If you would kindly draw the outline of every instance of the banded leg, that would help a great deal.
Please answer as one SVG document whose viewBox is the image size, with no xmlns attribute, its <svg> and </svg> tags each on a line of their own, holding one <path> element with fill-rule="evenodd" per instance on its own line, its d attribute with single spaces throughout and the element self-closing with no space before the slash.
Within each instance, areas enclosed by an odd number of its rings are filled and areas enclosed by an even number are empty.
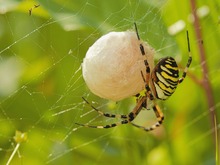
<svg viewBox="0 0 220 165">
<path fill-rule="evenodd" d="M 157 123 L 156 123 L 153 125 L 149 127 L 145 127 L 137 125 L 133 123 L 130 123 L 134 126 L 145 130 L 145 131 L 149 131 L 153 130 L 158 127 L 163 123 L 164 117 L 164 116 L 158 105 L 156 104 L 155 99 L 153 95 L 149 86 L 149 81 L 146 81 L 142 72 L 141 73 L 142 77 L 145 83 L 146 93 L 146 97 L 150 99 L 152 102 L 153 100 L 154 105 L 153 103 L 153 109 L 155 114 L 157 118 Z M 147 101 L 146 102 L 147 104 Z"/>
<path fill-rule="evenodd" d="M 146 131 L 150 131 L 153 130 L 158 127 L 163 123 L 164 117 L 164 116 L 158 105 L 155 102 L 155 100 L 153 95 L 151 91 L 149 86 L 145 80 L 144 83 L 145 81 L 146 95 L 145 97 L 149 98 L 150 100 L 154 102 L 153 109 L 155 114 L 157 118 L 157 122 L 153 125 L 149 127 L 145 127 L 137 125 L 133 123 L 130 123 L 134 126 L 142 129 Z M 141 72 L 143 79 L 144 79 L 143 73 Z M 147 103 L 147 100 L 144 102 Z M 147 106 L 146 104 L 145 106 Z"/>
<path fill-rule="evenodd" d="M 151 131 L 158 127 L 163 123 L 164 117 L 164 116 L 158 105 L 154 105 L 153 108 L 155 114 L 157 118 L 157 122 L 153 125 L 149 127 L 145 127 L 137 125 L 138 124 L 131 123 L 132 125 L 138 128 L 142 129 L 146 131 Z"/>
<path fill-rule="evenodd" d="M 145 51 L 143 46 L 140 42 L 139 48 L 140 46 L 141 54 L 144 55 L 145 55 Z M 137 27 L 136 23 L 134 23 L 136 34 L 139 41 L 140 41 L 140 39 Z"/>
<path fill-rule="evenodd" d="M 163 123 L 164 117 L 164 116 L 158 105 L 155 103 L 155 99 L 153 95 L 149 86 L 150 67 L 149 66 L 147 60 L 143 61 L 145 62 L 146 70 L 146 79 L 144 76 L 142 71 L 141 70 L 141 75 L 145 84 L 146 94 L 145 98 L 146 96 L 145 106 L 147 109 L 147 98 L 148 98 L 152 101 L 153 101 L 154 105 L 153 103 L 153 109 L 155 114 L 157 118 L 157 122 L 153 125 L 149 127 L 145 127 L 137 125 L 138 124 L 130 123 L 134 126 L 142 129 L 146 131 L 150 131 L 153 130 L 158 127 Z"/>
<path fill-rule="evenodd" d="M 141 70 L 141 75 L 143 79 L 144 83 L 145 81 L 146 97 L 149 98 L 152 102 L 153 100 L 154 104 L 153 109 L 155 114 L 157 118 L 157 123 L 156 123 L 153 125 L 149 127 L 145 127 L 137 125 L 133 123 L 130 123 L 134 126 L 145 130 L 145 131 L 149 131 L 153 130 L 158 127 L 163 123 L 164 117 L 164 116 L 158 105 L 157 106 L 154 100 L 154 97 L 149 86 L 150 72 L 150 68 L 147 60 L 144 60 L 144 63 L 146 67 L 146 74 L 145 78 L 144 75 L 142 71 Z M 140 44 L 140 50 L 142 55 L 146 55 L 145 54 L 144 48 L 142 44 Z M 135 27 L 138 40 L 140 40 L 139 34 L 138 33 L 136 24 L 135 23 Z M 147 104 L 147 99 L 145 103 Z M 147 107 L 147 105 L 144 106 Z"/>
<path fill-rule="evenodd" d="M 187 38 L 188 52 L 189 56 L 188 61 L 183 73 L 181 78 L 180 78 L 178 82 L 179 84 L 182 83 L 182 82 L 185 78 L 189 67 L 192 61 L 191 51 L 190 46 L 189 35 L 187 30 L 186 32 Z"/>
<path fill-rule="evenodd" d="M 127 115 L 117 115 L 104 113 L 94 107 L 95 106 L 89 105 L 99 113 L 104 116 L 112 118 L 120 118 L 125 120 L 122 120 L 122 121 L 111 124 L 103 125 L 105 126 L 99 125 L 101 126 L 96 126 L 85 124 L 75 123 L 75 124 L 86 127 L 93 128 L 110 128 L 124 124 L 127 124 L 134 120 L 141 110 L 144 105 L 146 105 L 146 103 L 145 103 L 147 98 L 144 96 L 140 98 L 139 101 L 135 107 L 132 112 L 131 112 Z"/>
<path fill-rule="evenodd" d="M 126 119 L 128 118 L 128 115 L 120 114 L 115 114 L 105 113 L 101 111 L 88 102 L 84 97 L 81 98 L 93 109 L 98 113 L 103 116 L 111 118 L 115 118 Z"/>
<path fill-rule="evenodd" d="M 144 75 L 142 71 L 141 70 L 141 75 L 143 79 L 143 80 L 145 83 L 145 87 L 147 91 L 147 94 L 150 98 L 150 100 L 153 100 L 153 96 L 150 89 L 149 85 L 150 73 L 150 69 L 149 64 L 146 58 L 144 61 L 144 62 L 146 69 L 146 77 L 144 77 Z M 145 55 L 145 51 L 143 46 L 140 42 L 140 50 L 142 55 Z M 140 39 L 136 23 L 134 23 L 136 34 L 139 41 L 140 41 Z"/>
</svg>

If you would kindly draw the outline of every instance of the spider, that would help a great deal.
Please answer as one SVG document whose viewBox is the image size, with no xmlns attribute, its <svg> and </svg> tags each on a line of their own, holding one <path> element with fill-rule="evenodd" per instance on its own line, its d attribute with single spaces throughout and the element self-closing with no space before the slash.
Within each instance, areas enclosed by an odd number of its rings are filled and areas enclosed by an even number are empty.
<svg viewBox="0 0 220 165">
<path fill-rule="evenodd" d="M 136 99 L 136 105 L 132 111 L 128 115 L 122 114 L 115 114 L 105 113 L 95 107 L 91 104 L 83 97 L 82 98 L 90 107 L 96 111 L 101 115 L 110 118 L 117 118 L 122 120 L 115 123 L 104 125 L 94 126 L 92 125 L 76 123 L 78 125 L 91 128 L 98 128 L 103 129 L 115 127 L 124 124 L 130 123 L 134 126 L 144 130 L 149 131 L 153 130 L 158 127 L 162 124 L 164 120 L 164 116 L 160 108 L 156 103 L 156 99 L 162 100 L 166 100 L 168 98 L 174 93 L 176 88 L 177 88 L 178 84 L 182 83 L 186 76 L 189 67 L 192 61 L 188 30 L 186 32 L 188 51 L 189 58 L 181 78 L 179 78 L 179 70 L 176 61 L 171 57 L 166 57 L 159 60 L 159 61 L 152 71 L 151 71 L 147 60 L 143 60 L 146 67 L 146 74 L 145 76 L 141 70 L 141 75 L 145 85 L 145 92 L 144 96 L 139 93 L 135 95 Z M 147 103 L 148 99 L 153 102 L 152 108 L 154 112 L 157 119 L 157 122 L 151 126 L 148 127 L 140 126 L 132 122 L 143 108 L 147 108 Z M 145 52 L 144 47 L 141 42 L 140 43 L 140 54 L 144 56 Z M 134 23 L 137 39 L 140 40 L 136 23 Z"/>
</svg>

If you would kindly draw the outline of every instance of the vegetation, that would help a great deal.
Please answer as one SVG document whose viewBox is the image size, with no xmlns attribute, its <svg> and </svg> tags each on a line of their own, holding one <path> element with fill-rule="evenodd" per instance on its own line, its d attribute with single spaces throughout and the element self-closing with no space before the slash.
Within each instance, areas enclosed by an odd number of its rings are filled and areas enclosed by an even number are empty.
<svg viewBox="0 0 220 165">
<path fill-rule="evenodd" d="M 96 0 L 83 0 L 79 1 L 69 0 L 62 1 L 56 0 L 21 1 L 15 0 L 2 0 L 0 4 L 0 128 L 0 164 L 75 164 L 145 164 L 156 165 L 160 164 L 169 165 L 201 164 L 205 165 L 218 164 L 219 148 L 219 137 L 218 132 L 219 125 L 220 85 L 220 65 L 219 61 L 220 49 L 220 20 L 219 16 L 220 2 L 214 1 L 198 1 L 194 0 L 184 1 L 167 0 L 169 1 L 119 0 L 104 1 Z M 140 38 L 153 46 L 156 51 L 155 62 L 165 56 L 172 56 L 177 60 L 182 72 L 187 62 L 188 56 L 186 30 L 189 30 L 190 43 L 193 60 L 185 80 L 177 89 L 174 95 L 166 101 L 157 101 L 166 117 L 163 126 L 149 133 L 134 127 L 129 124 L 110 129 L 96 129 L 80 127 L 74 123 L 88 123 L 94 125 L 102 125 L 116 121 L 101 117 L 95 112 L 82 100 L 82 96 L 96 107 L 106 112 L 124 114 L 130 112 L 135 105 L 135 98 L 128 98 L 117 103 L 102 99 L 92 94 L 87 87 L 82 77 L 81 64 L 88 49 L 99 37 L 111 31 L 119 31 L 134 30 L 134 22 L 137 22 Z M 147 126 L 155 122 L 155 117 L 152 111 L 144 110 L 134 122 L 141 125 Z"/>
</svg>

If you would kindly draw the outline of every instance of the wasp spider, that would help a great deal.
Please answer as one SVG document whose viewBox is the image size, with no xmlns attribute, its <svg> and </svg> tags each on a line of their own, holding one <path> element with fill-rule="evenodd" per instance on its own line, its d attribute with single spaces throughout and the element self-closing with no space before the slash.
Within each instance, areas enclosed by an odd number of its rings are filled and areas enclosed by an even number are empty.
<svg viewBox="0 0 220 165">
<path fill-rule="evenodd" d="M 110 118 L 118 118 L 122 121 L 111 124 L 106 125 L 94 126 L 86 124 L 82 124 L 76 123 L 78 125 L 86 127 L 95 128 L 111 128 L 119 125 L 131 123 L 134 126 L 142 129 L 146 131 L 150 131 L 155 129 L 155 128 L 160 126 L 163 122 L 164 116 L 160 108 L 156 103 L 156 99 L 165 100 L 171 96 L 175 91 L 178 85 L 185 79 L 187 71 L 192 61 L 192 58 L 190 50 L 189 36 L 187 31 L 186 33 L 188 46 L 188 50 L 189 58 L 181 78 L 179 78 L 179 70 L 176 61 L 171 57 L 166 57 L 161 59 L 157 64 L 152 71 L 151 71 L 147 60 L 143 61 L 146 67 L 146 75 L 141 71 L 140 77 L 141 75 L 145 84 L 145 90 L 146 88 L 145 95 L 136 94 L 137 103 L 133 110 L 129 114 L 125 115 L 119 114 L 111 114 L 102 112 L 91 104 L 84 98 L 82 99 L 93 109 L 103 116 Z M 143 108 L 146 108 L 148 99 L 153 102 L 152 108 L 157 118 L 157 122 L 153 125 L 149 127 L 140 126 L 133 123 L 132 122 Z M 143 46 L 140 42 L 140 51 L 141 55 L 145 55 L 145 51 Z M 140 39 L 137 28 L 135 23 L 135 28 L 138 40 L 140 41 Z"/>
</svg>

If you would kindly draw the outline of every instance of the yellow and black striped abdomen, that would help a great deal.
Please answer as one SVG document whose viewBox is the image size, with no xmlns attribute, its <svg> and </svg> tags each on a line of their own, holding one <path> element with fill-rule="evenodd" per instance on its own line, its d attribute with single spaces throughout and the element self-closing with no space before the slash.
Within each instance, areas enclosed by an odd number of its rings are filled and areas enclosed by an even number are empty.
<svg viewBox="0 0 220 165">
<path fill-rule="evenodd" d="M 179 72 L 177 64 L 175 60 L 171 57 L 168 57 L 161 59 L 155 67 L 151 74 L 152 81 L 152 85 L 154 96 L 158 98 L 159 99 L 165 100 L 174 93 L 175 90 L 178 84 L 179 78 Z"/>
</svg>

